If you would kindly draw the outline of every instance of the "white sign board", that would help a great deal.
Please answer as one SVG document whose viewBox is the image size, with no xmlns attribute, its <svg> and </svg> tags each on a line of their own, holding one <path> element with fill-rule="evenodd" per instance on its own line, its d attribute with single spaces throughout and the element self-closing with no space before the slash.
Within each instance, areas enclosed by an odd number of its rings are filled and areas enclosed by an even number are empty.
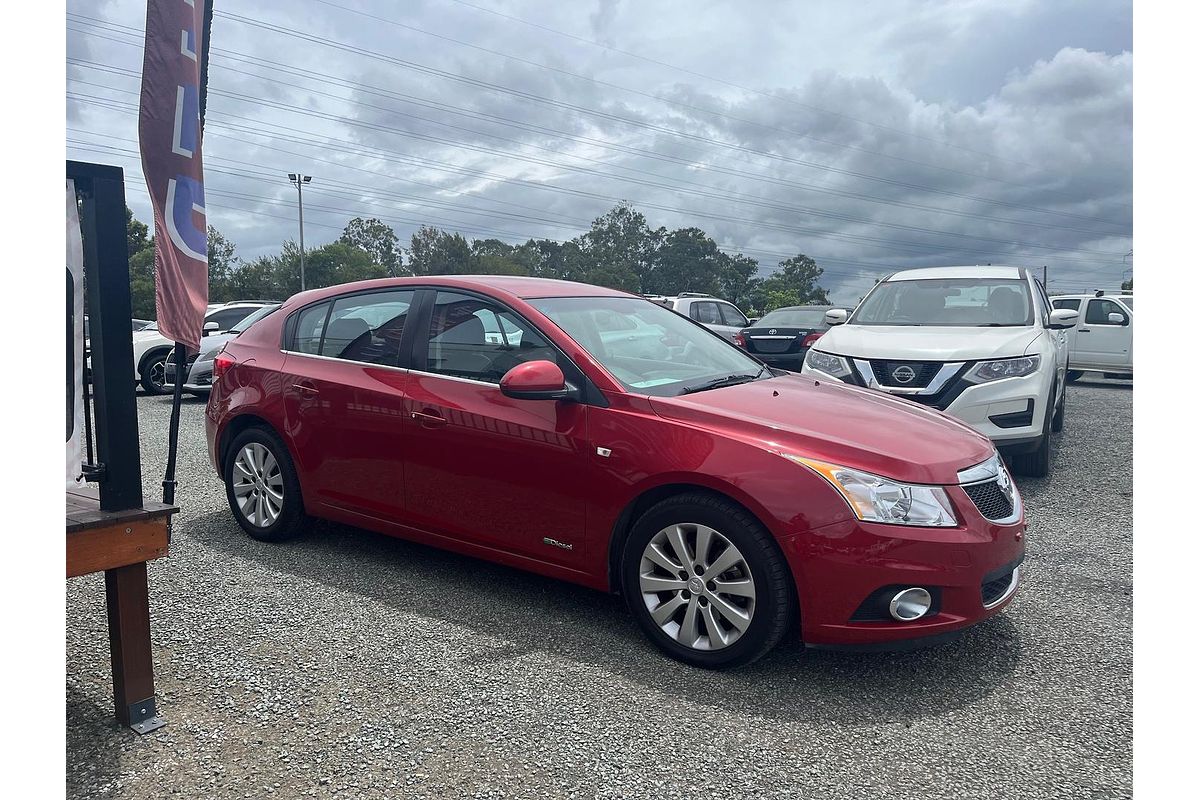
<svg viewBox="0 0 1200 800">
<path fill-rule="evenodd" d="M 66 476 L 68 489 L 83 485 L 82 470 L 84 426 L 83 379 L 85 341 L 84 330 L 84 277 L 81 233 L 74 181 L 66 180 L 67 337 L 67 397 L 66 420 Z"/>
</svg>

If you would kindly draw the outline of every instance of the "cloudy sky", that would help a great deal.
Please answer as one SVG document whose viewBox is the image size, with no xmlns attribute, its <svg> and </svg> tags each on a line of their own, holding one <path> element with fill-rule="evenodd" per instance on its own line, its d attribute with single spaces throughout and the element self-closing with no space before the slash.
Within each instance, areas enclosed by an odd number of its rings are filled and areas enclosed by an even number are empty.
<svg viewBox="0 0 1200 800">
<path fill-rule="evenodd" d="M 1052 292 L 1116 287 L 1132 268 L 1132 13 L 1129 0 L 890 0 L 878 2 L 634 0 L 215 0 L 205 154 L 208 220 L 236 244 L 243 259 L 274 251 L 296 234 L 295 193 L 285 174 L 299 170 L 314 177 L 305 191 L 305 244 L 330 242 L 352 216 L 377 217 L 392 225 L 404 243 L 420 224 L 513 241 L 572 238 L 619 200 L 631 201 L 655 227 L 700 226 L 726 250 L 757 258 L 764 274 L 798 251 L 816 258 L 836 302 L 854 302 L 876 277 L 904 266 L 987 263 L 1048 267 Z M 67 154 L 72 158 L 118 164 L 126 168 L 128 201 L 140 220 L 151 218 L 136 151 L 136 109 L 145 0 L 67 0 Z"/>
</svg>

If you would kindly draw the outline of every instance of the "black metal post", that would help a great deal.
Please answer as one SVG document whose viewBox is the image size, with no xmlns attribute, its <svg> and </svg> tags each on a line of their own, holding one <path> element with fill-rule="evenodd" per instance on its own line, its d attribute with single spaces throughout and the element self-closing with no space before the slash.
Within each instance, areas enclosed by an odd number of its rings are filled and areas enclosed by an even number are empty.
<svg viewBox="0 0 1200 800">
<path fill-rule="evenodd" d="M 140 461 L 140 447 L 134 391 L 134 368 L 130 321 L 132 317 L 129 275 L 123 172 L 119 167 L 67 161 L 67 177 L 73 179 L 82 202 L 81 217 L 91 350 L 97 460 L 103 469 L 99 482 L 100 506 L 104 512 L 143 507 Z"/>
<path fill-rule="evenodd" d="M 176 342 L 173 351 L 175 363 L 175 378 L 172 408 L 169 424 L 168 439 L 168 452 L 167 463 L 163 481 L 163 502 L 168 505 L 174 505 L 177 482 L 175 478 L 176 468 L 177 446 L 182 390 L 186 377 L 187 349 L 183 342 Z"/>
</svg>

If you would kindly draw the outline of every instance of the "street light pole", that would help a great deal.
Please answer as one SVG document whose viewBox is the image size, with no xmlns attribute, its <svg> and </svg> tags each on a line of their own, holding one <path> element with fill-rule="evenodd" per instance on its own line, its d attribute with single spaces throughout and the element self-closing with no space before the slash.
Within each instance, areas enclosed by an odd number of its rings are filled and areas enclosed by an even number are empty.
<svg viewBox="0 0 1200 800">
<path fill-rule="evenodd" d="M 305 275 L 305 257 L 304 238 L 303 215 L 303 205 L 302 188 L 305 183 L 311 182 L 312 178 L 308 176 L 297 173 L 288 173 L 289 181 L 295 185 L 298 191 L 299 235 L 300 257 L 300 288 L 302 292 L 306 289 Z"/>
</svg>

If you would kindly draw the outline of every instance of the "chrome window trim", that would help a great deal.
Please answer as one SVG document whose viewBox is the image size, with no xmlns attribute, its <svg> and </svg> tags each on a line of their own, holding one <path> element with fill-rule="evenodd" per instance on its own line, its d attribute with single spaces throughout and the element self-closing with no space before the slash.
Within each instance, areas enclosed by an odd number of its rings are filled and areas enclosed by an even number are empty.
<svg viewBox="0 0 1200 800">
<path fill-rule="evenodd" d="M 986 609 L 994 608 L 1004 602 L 1012 596 L 1016 590 L 1019 579 L 1020 571 L 1020 567 L 1016 566 L 1012 571 L 1010 583 L 1003 594 L 991 603 L 983 606 Z"/>
<path fill-rule="evenodd" d="M 434 377 L 454 381 L 492 387 L 499 390 L 499 383 L 464 378 L 441 373 L 415 369 L 406 370 L 413 374 Z"/>
<path fill-rule="evenodd" d="M 391 365 L 372 362 L 365 362 L 354 360 L 290 350 L 281 348 L 280 352 L 286 355 L 291 355 L 346 364 L 379 368 L 405 373 L 413 371 L 407 368 Z"/>
</svg>

